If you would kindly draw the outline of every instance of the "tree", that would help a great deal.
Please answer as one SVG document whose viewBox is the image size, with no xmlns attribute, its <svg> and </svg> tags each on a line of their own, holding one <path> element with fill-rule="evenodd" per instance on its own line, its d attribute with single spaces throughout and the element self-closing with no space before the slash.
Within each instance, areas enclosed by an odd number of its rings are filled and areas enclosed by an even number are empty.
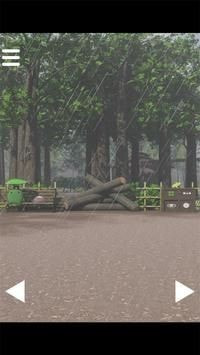
<svg viewBox="0 0 200 355">
<path fill-rule="evenodd" d="M 137 74 L 134 79 L 135 86 L 139 88 L 143 86 L 143 93 L 140 101 L 135 110 L 135 114 L 138 118 L 139 123 L 143 131 L 147 134 L 148 138 L 158 144 L 159 150 L 158 180 L 163 182 L 167 186 L 171 186 L 171 165 L 170 158 L 171 142 L 177 133 L 180 137 L 180 127 L 183 127 L 183 121 L 181 124 L 179 119 L 181 112 L 181 101 L 183 100 L 185 87 L 189 84 L 188 67 L 191 72 L 191 59 L 192 61 L 191 53 L 194 46 L 194 42 L 191 36 L 178 35 L 165 37 L 155 36 L 145 45 L 146 53 L 144 53 L 143 62 L 138 68 Z M 188 123 L 191 124 L 191 118 L 188 117 Z M 195 76 L 197 80 L 197 75 L 193 75 Z"/>
</svg>

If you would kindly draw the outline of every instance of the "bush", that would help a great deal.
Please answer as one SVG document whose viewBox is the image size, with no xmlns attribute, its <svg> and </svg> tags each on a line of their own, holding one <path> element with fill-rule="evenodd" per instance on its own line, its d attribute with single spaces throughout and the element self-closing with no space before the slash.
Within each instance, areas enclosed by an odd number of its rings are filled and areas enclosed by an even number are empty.
<svg viewBox="0 0 200 355">
<path fill-rule="evenodd" d="M 159 206 L 160 204 L 160 199 L 158 199 L 152 198 L 155 197 L 160 197 L 160 190 L 154 188 L 157 188 L 161 187 L 157 184 L 149 184 L 151 185 L 147 186 L 148 188 L 146 191 L 146 196 L 148 197 L 152 197 L 147 199 L 147 203 L 146 204 L 150 206 Z M 143 187 L 143 185 L 140 185 L 139 182 L 132 182 L 134 183 L 130 183 L 130 189 L 132 193 L 136 198 L 139 197 L 144 197 L 144 190 L 140 189 L 142 190 L 140 190 L 136 188 Z M 141 199 L 137 199 L 138 203 L 139 206 L 143 207 L 144 203 L 144 199 L 140 198 Z"/>
<path fill-rule="evenodd" d="M 181 188 L 181 183 L 179 182 L 174 182 L 176 183 L 172 184 L 172 188 Z"/>
<path fill-rule="evenodd" d="M 200 211 L 200 200 L 196 200 L 195 202 L 195 206 L 197 211 Z"/>
</svg>

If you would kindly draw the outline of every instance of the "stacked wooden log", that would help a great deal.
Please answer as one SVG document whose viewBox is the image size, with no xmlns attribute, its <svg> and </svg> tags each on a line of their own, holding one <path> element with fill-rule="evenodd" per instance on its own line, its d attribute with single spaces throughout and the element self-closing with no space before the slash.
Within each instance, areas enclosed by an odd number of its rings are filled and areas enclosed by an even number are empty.
<svg viewBox="0 0 200 355">
<path fill-rule="evenodd" d="M 86 175 L 86 181 L 93 187 L 88 190 L 84 192 L 78 194 L 78 196 L 67 198 L 64 203 L 65 210 L 84 210 L 88 211 L 101 210 L 128 210 L 133 211 L 138 210 L 138 206 L 137 202 L 129 199 L 122 194 L 129 189 L 129 185 L 126 182 L 125 178 L 119 177 L 109 182 L 103 183 L 99 180 L 91 175 Z"/>
</svg>

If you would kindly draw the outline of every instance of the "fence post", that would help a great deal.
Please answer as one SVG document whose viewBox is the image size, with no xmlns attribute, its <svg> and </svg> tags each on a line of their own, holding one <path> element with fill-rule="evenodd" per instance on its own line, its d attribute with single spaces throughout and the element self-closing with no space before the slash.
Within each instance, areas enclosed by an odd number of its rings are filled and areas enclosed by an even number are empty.
<svg viewBox="0 0 200 355">
<path fill-rule="evenodd" d="M 38 188 L 40 191 L 40 182 L 38 182 Z"/>
<path fill-rule="evenodd" d="M 194 182 L 192 182 L 191 185 L 192 188 L 194 188 Z"/>
<path fill-rule="evenodd" d="M 160 211 L 162 211 L 162 182 L 160 182 Z"/>
<path fill-rule="evenodd" d="M 56 189 L 56 181 L 54 181 L 54 189 Z"/>
<path fill-rule="evenodd" d="M 144 209 L 145 213 L 147 209 L 146 206 L 146 182 L 144 182 Z"/>
</svg>

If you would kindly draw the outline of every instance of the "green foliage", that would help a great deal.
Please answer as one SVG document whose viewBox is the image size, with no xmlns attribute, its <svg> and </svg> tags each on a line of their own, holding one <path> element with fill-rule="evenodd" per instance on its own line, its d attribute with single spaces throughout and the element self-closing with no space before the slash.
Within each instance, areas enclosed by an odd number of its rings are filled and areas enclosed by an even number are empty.
<svg viewBox="0 0 200 355">
<path fill-rule="evenodd" d="M 0 122 L 5 126 L 11 127 L 16 126 L 17 126 L 24 117 L 24 116 L 27 111 L 28 105 L 29 100 L 28 102 L 27 92 L 23 88 L 15 89 L 11 89 L 7 88 L 9 89 L 4 89 L 2 92 L 1 98 L 0 115 Z"/>
<path fill-rule="evenodd" d="M 196 205 L 197 210 L 200 210 L 200 200 L 196 200 L 195 203 L 195 207 Z"/>
<path fill-rule="evenodd" d="M 9 125 L 18 124 L 23 117 L 28 105 L 28 99 L 25 87 L 26 72 L 30 65 L 39 64 L 39 85 L 32 100 L 37 109 L 38 121 L 42 134 L 42 140 L 48 140 L 51 145 L 55 145 L 55 139 L 62 139 L 63 144 L 70 130 L 76 130 L 76 135 L 85 135 L 86 121 L 98 120 L 105 107 L 115 111 L 118 86 L 118 70 L 126 57 L 131 69 L 131 75 L 127 81 L 131 95 L 132 104 L 131 109 L 135 117 L 133 125 L 137 122 L 140 128 L 146 131 L 150 139 L 154 138 L 159 127 L 163 123 L 174 130 L 191 126 L 192 115 L 197 127 L 199 120 L 197 107 L 199 100 L 195 100 L 192 94 L 196 92 L 198 86 L 200 73 L 198 63 L 199 51 L 193 35 L 171 35 L 164 37 L 160 35 L 146 34 L 130 34 L 122 33 L 112 34 L 102 33 L 92 34 L 67 33 L 53 34 L 45 33 L 43 34 L 11 34 L 1 35 L 2 43 L 2 48 L 8 45 L 20 46 L 22 54 L 20 72 L 12 69 L 7 76 L 2 75 L 0 88 L 3 84 L 2 103 L 0 110 L 0 120 Z M 180 100 L 181 96 L 184 100 L 175 113 L 174 112 Z"/>
<path fill-rule="evenodd" d="M 146 193 L 146 197 L 152 197 L 152 198 L 148 198 L 146 201 L 148 202 L 146 204 L 150 206 L 159 206 L 160 204 L 160 199 L 157 199 L 153 198 L 154 197 L 159 197 L 160 195 L 160 189 L 158 189 L 160 186 L 156 184 L 149 184 L 151 185 L 147 186 Z M 144 187 L 138 182 L 134 182 L 130 183 L 130 189 L 135 197 L 141 197 L 137 199 L 139 207 L 143 207 L 144 203 L 144 198 L 143 200 L 144 195 L 144 191 L 142 188 Z"/>
<path fill-rule="evenodd" d="M 105 112 L 111 135 L 115 126 L 119 91 L 119 75 L 122 65 L 126 60 L 129 70 L 126 84 L 127 98 L 128 134 L 136 131 L 138 137 L 145 133 L 149 140 L 157 144 L 160 131 L 163 126 L 168 130 L 172 139 L 183 137 L 189 129 L 198 134 L 200 130 L 200 95 L 199 88 L 200 76 L 199 57 L 200 51 L 193 34 L 172 34 L 165 36 L 157 34 L 129 33 L 29 33 L 0 34 L 0 49 L 8 47 L 20 47 L 21 53 L 20 68 L 0 69 L 0 141 L 8 146 L 9 128 L 19 126 L 30 109 L 36 117 L 42 145 L 47 145 L 52 149 L 61 149 L 79 140 L 84 143 L 86 139 L 87 126 L 95 125 Z M 26 85 L 30 67 L 35 74 L 34 92 L 30 94 Z"/>
<path fill-rule="evenodd" d="M 138 105 L 133 106 L 132 112 L 139 125 L 140 129 L 145 132 L 150 140 L 158 141 L 160 128 L 164 126 L 174 135 L 184 134 L 184 130 L 189 129 L 197 130 L 199 125 L 199 96 L 198 92 L 200 76 L 200 70 L 198 65 L 200 50 L 193 35 L 184 35 L 180 34 L 175 36 L 171 35 L 163 38 L 161 35 L 153 35 L 150 40 L 145 42 L 141 57 L 141 61 L 134 69 L 132 84 L 138 90 L 140 100 Z"/>
<path fill-rule="evenodd" d="M 172 184 L 172 188 L 180 188 L 181 187 L 181 183 L 179 182 L 174 182 L 176 183 Z"/>
</svg>

